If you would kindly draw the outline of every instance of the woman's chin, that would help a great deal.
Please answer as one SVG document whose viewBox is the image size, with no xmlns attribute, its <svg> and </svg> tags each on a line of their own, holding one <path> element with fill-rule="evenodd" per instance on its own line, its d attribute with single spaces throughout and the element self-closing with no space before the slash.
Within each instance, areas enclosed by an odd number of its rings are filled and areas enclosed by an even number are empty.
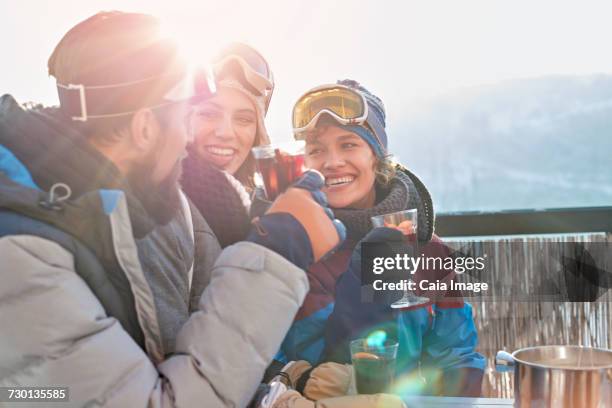
<svg viewBox="0 0 612 408">
<path fill-rule="evenodd" d="M 234 160 L 222 160 L 215 157 L 208 155 L 204 159 L 214 166 L 219 169 L 227 172 L 232 175 L 236 172 L 239 166 L 234 163 Z"/>
<path fill-rule="evenodd" d="M 230 164 L 223 166 L 218 166 L 220 169 L 230 174 L 230 175 L 234 175 L 238 167 L 233 165 L 230 162 Z"/>
<path fill-rule="evenodd" d="M 352 202 L 353 201 L 349 200 L 341 195 L 337 194 L 329 194 L 328 192 L 327 196 L 328 200 L 328 205 L 332 208 L 338 208 L 336 209 L 346 208 L 350 206 Z"/>
</svg>

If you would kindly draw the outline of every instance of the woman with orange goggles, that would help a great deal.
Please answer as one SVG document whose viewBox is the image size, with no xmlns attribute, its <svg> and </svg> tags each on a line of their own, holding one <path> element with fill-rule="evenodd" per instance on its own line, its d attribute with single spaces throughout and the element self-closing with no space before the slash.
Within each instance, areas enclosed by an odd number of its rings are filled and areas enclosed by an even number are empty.
<svg viewBox="0 0 612 408">
<path fill-rule="evenodd" d="M 325 178 L 324 192 L 335 215 L 347 227 L 347 239 L 341 248 L 332 256 L 313 265 L 308 271 L 310 290 L 281 348 L 279 360 L 306 360 L 313 364 L 329 361 L 350 363 L 349 342 L 381 328 L 399 344 L 397 375 L 407 375 L 425 365 L 438 375 L 421 389 L 420 394 L 473 395 L 479 394 L 485 360 L 476 350 L 477 335 L 472 316 L 472 307 L 455 294 L 446 294 L 423 305 L 395 311 L 387 304 L 361 303 L 360 242 L 389 242 L 397 240 L 398 231 L 388 228 L 372 228 L 371 217 L 409 209 L 418 209 L 418 242 L 434 253 L 445 250 L 441 240 L 433 234 L 434 224 L 433 205 L 428 190 L 414 173 L 390 160 L 388 153 L 384 103 L 356 81 L 346 80 L 314 88 L 302 95 L 294 106 L 292 120 L 295 138 L 306 140 L 305 165 L 321 172 Z M 417 271 L 417 277 L 429 279 L 438 276 L 440 271 Z"/>
</svg>

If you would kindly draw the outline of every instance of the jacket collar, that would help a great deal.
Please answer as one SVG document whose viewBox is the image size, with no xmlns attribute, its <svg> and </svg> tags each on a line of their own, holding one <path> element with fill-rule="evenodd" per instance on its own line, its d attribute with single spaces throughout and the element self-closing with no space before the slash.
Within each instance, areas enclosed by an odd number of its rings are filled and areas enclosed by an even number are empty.
<svg viewBox="0 0 612 408">
<path fill-rule="evenodd" d="M 25 109 L 18 104 L 12 96 L 6 94 L 0 98 L 0 144 L 10 151 L 26 169 L 34 183 L 42 190 L 47 191 L 55 184 L 60 182 L 68 185 L 72 191 L 72 199 L 93 191 L 103 189 L 118 189 L 125 193 L 134 235 L 137 238 L 142 238 L 155 227 L 155 223 L 145 210 L 142 204 L 134 195 L 126 180 L 114 164 L 107 159 L 87 142 L 74 124 L 64 117 L 58 108 L 44 108 L 40 106 Z"/>
<path fill-rule="evenodd" d="M 69 234 L 90 249 L 103 266 L 113 285 L 119 290 L 123 285 L 116 286 L 121 272 L 129 282 L 129 291 L 134 297 L 127 299 L 133 305 L 139 328 L 130 331 L 135 340 L 142 344 L 156 363 L 163 359 L 160 331 L 151 289 L 142 270 L 134 237 L 139 237 L 135 227 L 140 227 L 140 235 L 145 236 L 150 225 L 154 225 L 140 204 L 129 192 L 117 170 L 106 161 L 96 161 L 96 153 L 83 149 L 70 149 L 70 144 L 65 144 L 64 155 L 58 155 L 58 159 L 65 157 L 66 163 L 46 159 L 42 149 L 36 146 L 29 149 L 27 143 L 33 140 L 26 138 L 20 144 L 16 137 L 20 128 L 2 116 L 0 111 L 0 208 L 43 222 Z M 61 202 L 53 201 L 43 186 L 51 186 L 54 181 L 68 184 L 76 194 Z M 96 165 L 107 166 L 107 172 L 102 172 L 88 184 L 84 175 L 97 176 L 89 170 Z M 66 169 L 71 163 L 76 163 L 76 176 L 72 177 Z M 90 154 L 81 158 L 81 165 L 75 157 Z M 89 166 L 85 165 L 87 159 L 94 161 Z M 50 170 L 44 175 L 45 166 Z M 104 185 L 115 189 L 104 189 Z M 14 148 L 9 149 L 4 142 Z M 47 133 L 48 138 L 54 134 Z M 59 144 L 65 140 L 59 139 Z"/>
</svg>

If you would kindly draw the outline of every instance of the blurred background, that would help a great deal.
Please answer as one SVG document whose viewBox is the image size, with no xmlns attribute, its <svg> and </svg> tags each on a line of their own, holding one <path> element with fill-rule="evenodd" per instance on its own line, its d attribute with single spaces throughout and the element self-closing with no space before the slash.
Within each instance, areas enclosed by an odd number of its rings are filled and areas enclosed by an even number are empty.
<svg viewBox="0 0 612 408">
<path fill-rule="evenodd" d="M 604 1 L 442 0 L 400 1 L 279 1 L 80 1 L 58 0 L 51 2 L 1 0 L 0 7 L 1 93 L 13 93 L 20 102 L 33 101 L 57 104 L 54 84 L 46 75 L 46 59 L 65 31 L 77 22 L 98 11 L 114 9 L 145 12 L 162 17 L 169 31 L 181 40 L 192 59 L 206 61 L 221 44 L 236 40 L 251 43 L 269 60 L 278 82 L 267 121 L 273 139 L 290 138 L 290 113 L 292 104 L 302 92 L 316 85 L 350 77 L 361 82 L 384 100 L 388 111 L 388 129 L 392 154 L 422 177 L 432 191 L 438 211 L 484 210 L 611 205 L 612 201 L 612 46 L 611 3 Z"/>
</svg>

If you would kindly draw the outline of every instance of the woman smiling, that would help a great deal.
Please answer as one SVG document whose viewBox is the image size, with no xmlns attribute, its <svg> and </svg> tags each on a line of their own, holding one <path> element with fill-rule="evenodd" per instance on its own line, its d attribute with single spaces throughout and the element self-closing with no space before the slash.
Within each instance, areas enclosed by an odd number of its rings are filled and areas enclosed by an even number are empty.
<svg viewBox="0 0 612 408">
<path fill-rule="evenodd" d="M 348 342 L 365 336 L 377 329 L 384 328 L 390 336 L 399 342 L 398 361 L 398 375 L 408 375 L 421 367 L 431 368 L 443 382 L 434 380 L 418 392 L 425 394 L 474 395 L 479 394 L 485 359 L 475 351 L 477 335 L 473 321 L 471 306 L 459 298 L 436 300 L 394 312 L 388 304 L 361 303 L 360 242 L 368 241 L 375 234 L 378 242 L 393 241 L 399 232 L 385 227 L 373 230 L 370 217 L 415 208 L 418 213 L 418 241 L 436 252 L 444 247 L 433 233 L 434 223 L 433 203 L 425 186 L 412 172 L 388 159 L 385 107 L 381 100 L 355 81 L 347 80 L 315 88 L 305 93 L 296 103 L 293 110 L 294 137 L 306 140 L 306 166 L 321 172 L 327 181 L 324 190 L 335 216 L 347 227 L 347 241 L 334 255 L 313 265 L 308 271 L 310 291 L 283 343 L 281 357 L 290 360 L 304 359 L 313 364 L 325 361 L 350 362 Z M 416 273 L 423 279 L 435 277 L 438 271 L 424 270 Z"/>
<path fill-rule="evenodd" d="M 184 191 L 208 221 L 223 247 L 244 238 L 249 228 L 248 210 L 250 205 L 249 195 L 254 187 L 253 177 L 255 170 L 255 163 L 251 151 L 251 147 L 269 143 L 269 138 L 264 124 L 264 120 L 274 87 L 273 77 L 266 61 L 256 50 L 245 44 L 235 43 L 224 49 L 216 59 L 212 69 L 215 79 L 216 93 L 196 106 L 191 122 L 191 128 L 195 141 L 189 149 L 189 156 L 184 162 L 182 184 Z M 219 192 L 213 196 L 210 191 Z"/>
<path fill-rule="evenodd" d="M 330 125 L 319 128 L 319 132 L 313 132 L 308 139 L 308 145 L 306 150 L 308 166 L 317 169 L 321 170 L 326 180 L 325 190 L 330 204 L 333 208 L 347 208 L 362 209 L 374 207 L 376 196 L 373 187 L 375 180 L 375 172 L 371 170 L 376 167 L 376 159 L 366 141 L 354 133 L 339 127 Z"/>
<path fill-rule="evenodd" d="M 199 105 L 194 115 L 195 139 L 195 150 L 199 156 L 231 174 L 236 174 L 249 156 L 251 147 L 256 144 L 257 135 L 259 115 L 254 103 L 241 91 L 229 86 L 230 82 L 221 82 L 222 86 L 214 97 Z"/>
</svg>

